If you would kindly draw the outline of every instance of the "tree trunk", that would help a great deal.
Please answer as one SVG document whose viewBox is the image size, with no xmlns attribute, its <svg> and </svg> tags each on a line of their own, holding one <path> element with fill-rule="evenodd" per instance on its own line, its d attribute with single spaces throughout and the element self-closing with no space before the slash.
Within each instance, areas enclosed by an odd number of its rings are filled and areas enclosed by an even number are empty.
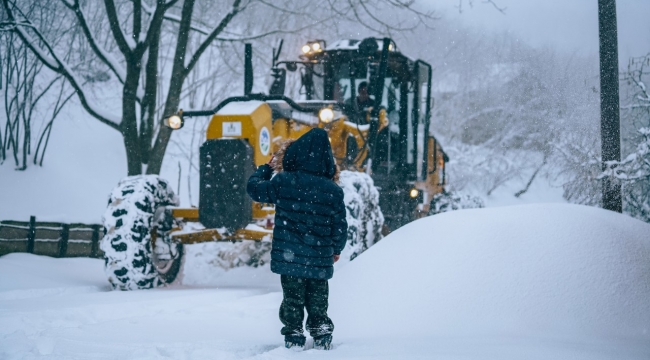
<svg viewBox="0 0 650 360">
<path fill-rule="evenodd" d="M 172 130 L 166 126 L 162 125 L 162 120 L 160 129 L 154 145 L 149 155 L 149 163 L 147 169 L 147 174 L 159 174 L 161 169 L 167 146 L 172 134 Z M 173 114 L 179 106 L 181 89 L 184 78 L 182 79 L 175 78 L 171 83 L 168 97 L 166 103 L 165 109 L 163 113 L 163 118 L 167 117 Z"/>
<path fill-rule="evenodd" d="M 191 18 L 194 4 L 194 0 L 185 0 L 183 6 L 181 14 L 181 22 L 179 27 L 177 45 L 175 51 L 169 90 L 163 113 L 163 119 L 173 114 L 177 110 L 180 103 L 180 97 L 184 81 L 188 73 L 185 63 L 186 52 L 189 36 L 191 24 Z M 160 129 L 154 145 L 150 154 L 147 170 L 147 174 L 159 174 L 169 140 L 171 136 L 172 130 L 162 124 L 162 118 L 161 121 Z"/>
<path fill-rule="evenodd" d="M 122 114 L 122 121 L 120 127 L 124 142 L 127 158 L 128 176 L 137 175 L 142 174 L 142 159 L 137 124 L 137 115 L 136 98 L 139 79 L 140 68 L 138 64 L 134 64 L 134 59 L 127 59 L 127 74 L 123 89 Z"/>
</svg>

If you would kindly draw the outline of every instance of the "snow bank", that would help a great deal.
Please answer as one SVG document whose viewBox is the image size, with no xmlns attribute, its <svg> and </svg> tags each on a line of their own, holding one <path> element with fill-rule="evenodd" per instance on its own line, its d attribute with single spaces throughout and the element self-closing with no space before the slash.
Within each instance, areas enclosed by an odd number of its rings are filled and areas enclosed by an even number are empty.
<svg viewBox="0 0 650 360">
<path fill-rule="evenodd" d="M 126 155 L 120 134 L 86 115 L 64 110 L 67 114 L 63 114 L 54 123 L 51 137 L 42 168 L 32 164 L 24 171 L 15 171 L 10 160 L 0 166 L 0 197 L 0 220 L 28 221 L 31 215 L 36 216 L 36 221 L 79 222 L 90 224 L 99 224 L 107 202 L 110 191 L 127 172 L 126 165 Z"/>
<path fill-rule="evenodd" d="M 650 225 L 628 217 L 593 208 L 565 205 L 537 205 L 456 211 L 425 218 L 397 230 L 357 258 L 336 271 L 330 287 L 330 314 L 335 324 L 333 353 L 314 350 L 295 352 L 283 348 L 278 309 L 282 299 L 278 276 L 268 272 L 268 265 L 224 270 L 208 263 L 216 243 L 191 245 L 183 285 L 141 291 L 111 292 L 100 259 L 57 259 L 27 254 L 11 254 L 0 257 L 0 359 L 54 358 L 59 359 L 296 359 L 502 359 L 511 360 L 530 359 L 613 360 L 650 358 L 649 326 L 650 322 L 650 238 Z"/>
<path fill-rule="evenodd" d="M 110 285 L 106 279 L 103 262 L 97 259 L 81 258 L 64 258 L 60 259 L 21 253 L 15 253 L 0 257 L 0 300 L 17 299 L 37 294 L 44 289 L 68 291 L 72 288 L 82 288 L 106 291 L 110 290 Z"/>
<path fill-rule="evenodd" d="M 456 211 L 425 218 L 398 229 L 335 275 L 331 287 L 331 309 L 333 320 L 346 319 L 346 326 L 340 329 L 339 335 L 352 336 L 356 335 L 418 338 L 436 336 L 520 336 L 579 340 L 632 340 L 642 343 L 650 344 L 650 225 L 620 214 L 583 206 L 546 204 Z"/>
</svg>

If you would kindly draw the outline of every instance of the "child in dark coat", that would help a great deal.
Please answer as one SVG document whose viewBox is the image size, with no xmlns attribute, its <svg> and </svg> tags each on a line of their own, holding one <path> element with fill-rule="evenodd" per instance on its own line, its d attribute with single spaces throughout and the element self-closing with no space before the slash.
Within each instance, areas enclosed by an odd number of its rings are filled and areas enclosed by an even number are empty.
<svg viewBox="0 0 650 360">
<path fill-rule="evenodd" d="M 275 221 L 271 257 L 271 271 L 280 274 L 284 298 L 280 308 L 280 319 L 284 325 L 281 332 L 285 337 L 286 347 L 304 346 L 303 323 L 305 307 L 308 313 L 306 328 L 314 340 L 314 348 L 330 349 L 334 326 L 327 314 L 328 302 L 328 281 L 333 275 L 333 265 L 338 259 L 347 239 L 347 225 L 343 191 L 336 183 L 338 171 L 332 152 L 328 136 L 324 130 L 315 128 L 311 130 L 292 143 L 287 143 L 275 156 L 271 163 L 260 166 L 248 181 L 247 192 L 254 201 L 275 204 Z M 279 171 L 272 179 L 273 170 Z"/>
</svg>

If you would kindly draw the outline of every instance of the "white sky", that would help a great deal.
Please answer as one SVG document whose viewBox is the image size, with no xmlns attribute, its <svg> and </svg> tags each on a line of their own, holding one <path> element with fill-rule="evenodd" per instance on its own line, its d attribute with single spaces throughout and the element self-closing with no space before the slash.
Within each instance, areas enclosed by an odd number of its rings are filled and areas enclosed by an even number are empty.
<svg viewBox="0 0 650 360">
<path fill-rule="evenodd" d="M 463 11 L 460 15 L 457 7 L 460 0 L 421 0 L 446 17 L 460 19 L 463 23 L 478 28 L 501 32 L 507 31 L 534 46 L 549 46 L 565 52 L 576 52 L 583 55 L 598 54 L 598 11 L 597 0 L 493 0 L 501 7 L 506 7 L 505 15 L 494 9 L 491 4 L 486 4 L 481 0 L 474 0 L 474 7 L 470 8 L 467 0 L 463 0 Z M 650 0 L 617 0 L 617 12 L 619 47 L 619 66 L 626 66 L 629 56 L 640 56 L 650 52 Z"/>
</svg>

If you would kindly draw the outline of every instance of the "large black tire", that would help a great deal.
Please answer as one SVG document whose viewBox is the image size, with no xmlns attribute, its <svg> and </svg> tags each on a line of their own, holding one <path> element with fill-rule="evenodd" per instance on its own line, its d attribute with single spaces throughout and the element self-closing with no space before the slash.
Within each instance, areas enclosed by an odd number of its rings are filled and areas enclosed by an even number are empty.
<svg viewBox="0 0 650 360">
<path fill-rule="evenodd" d="M 147 289 L 157 287 L 174 280 L 179 270 L 182 259 L 182 245 L 170 243 L 168 237 L 162 236 L 171 226 L 164 216 L 154 216 L 162 207 L 178 205 L 178 199 L 167 182 L 155 175 L 141 175 L 124 178 L 113 190 L 110 196 L 107 209 L 103 217 L 105 233 L 100 245 L 105 255 L 105 268 L 108 279 L 114 289 L 125 290 Z M 152 253 L 151 238 L 151 229 L 158 226 L 158 235 L 155 246 L 156 251 Z"/>
</svg>

